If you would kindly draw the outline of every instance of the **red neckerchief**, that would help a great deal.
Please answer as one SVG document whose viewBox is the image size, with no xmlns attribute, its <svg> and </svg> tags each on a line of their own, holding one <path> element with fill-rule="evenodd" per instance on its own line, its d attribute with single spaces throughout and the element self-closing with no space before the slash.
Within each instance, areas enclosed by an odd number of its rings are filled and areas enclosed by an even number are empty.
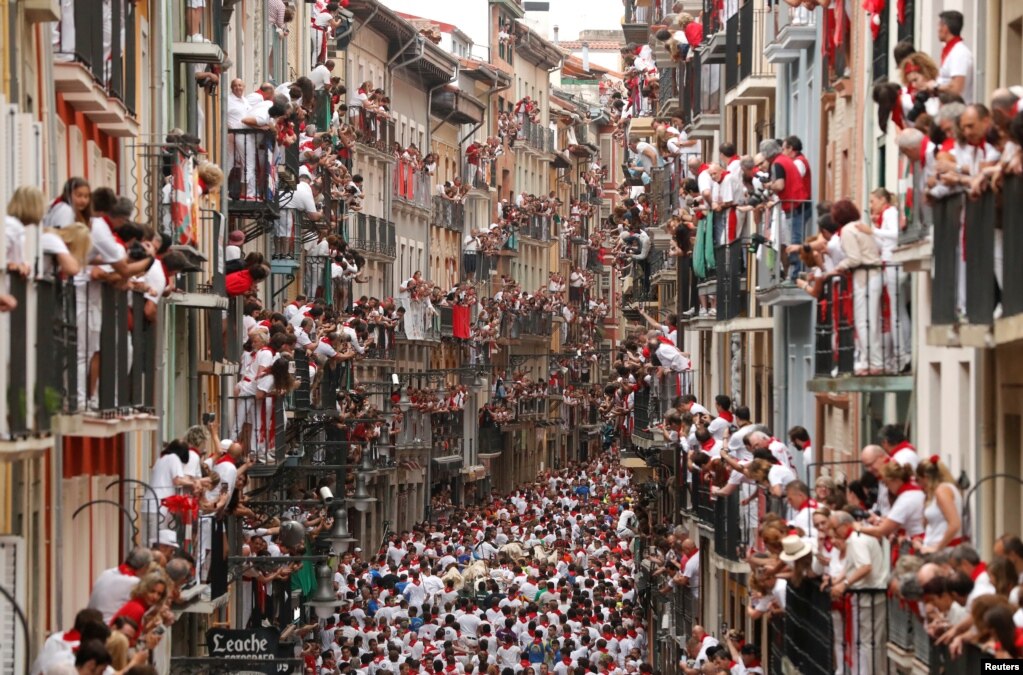
<svg viewBox="0 0 1023 675">
<path fill-rule="evenodd" d="M 721 410 L 718 416 L 723 419 L 730 423 L 734 423 L 734 417 L 732 413 L 726 410 Z"/>
<path fill-rule="evenodd" d="M 915 481 L 911 480 L 903 484 L 896 493 L 896 500 L 899 495 L 907 492 L 914 491 L 922 491 L 922 489 Z"/>
<path fill-rule="evenodd" d="M 929 137 L 925 136 L 922 142 L 920 153 L 920 161 L 922 166 L 926 165 L 928 148 L 930 141 Z"/>
<path fill-rule="evenodd" d="M 111 229 L 111 233 L 116 241 L 123 246 L 127 246 L 124 241 L 116 232 L 109 217 L 106 215 L 101 216 Z"/>
<path fill-rule="evenodd" d="M 830 552 L 833 550 L 834 546 L 830 538 L 825 538 L 823 544 L 826 551 Z"/>
<path fill-rule="evenodd" d="M 958 43 L 962 42 L 962 38 L 960 36 L 956 36 L 946 42 L 942 49 L 941 56 L 941 65 L 943 65 L 947 57 L 951 51 Z"/>
<path fill-rule="evenodd" d="M 138 576 L 135 570 L 123 563 L 118 566 L 119 573 L 125 576 L 134 577 Z"/>
<path fill-rule="evenodd" d="M 807 498 L 796 510 L 797 512 L 807 508 L 815 509 L 819 506 L 817 502 L 811 498 Z"/>
<path fill-rule="evenodd" d="M 79 632 L 73 629 L 66 632 L 62 635 L 62 640 L 66 642 L 80 642 L 81 636 Z"/>
<path fill-rule="evenodd" d="M 982 561 L 975 567 L 970 574 L 971 580 L 976 581 L 980 575 L 986 571 L 986 563 Z"/>
<path fill-rule="evenodd" d="M 320 339 L 321 342 L 329 345 L 331 342 L 330 338 L 326 337 Z"/>
<path fill-rule="evenodd" d="M 908 441 L 903 441 L 893 447 L 889 455 L 894 456 L 898 452 L 903 449 L 907 449 L 911 450 L 915 452 L 916 451 L 915 447 L 911 445 Z"/>
<path fill-rule="evenodd" d="M 661 344 L 666 344 L 674 347 L 675 343 L 670 339 L 662 335 L 658 337 L 658 339 Z"/>
<path fill-rule="evenodd" d="M 224 463 L 229 463 L 235 466 L 235 463 L 233 459 L 230 455 L 226 453 L 223 455 L 214 462 L 214 465 L 218 465 Z"/>
<path fill-rule="evenodd" d="M 701 443 L 701 447 L 704 451 L 709 452 L 714 447 L 716 440 L 712 437 L 707 440 Z"/>
</svg>

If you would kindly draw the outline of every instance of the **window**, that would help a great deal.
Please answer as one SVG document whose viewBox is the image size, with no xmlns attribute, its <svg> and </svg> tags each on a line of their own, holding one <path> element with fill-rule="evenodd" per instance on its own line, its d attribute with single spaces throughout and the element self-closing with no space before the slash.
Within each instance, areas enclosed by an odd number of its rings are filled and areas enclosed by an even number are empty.
<svg viewBox="0 0 1023 675">
<path fill-rule="evenodd" d="M 889 65 L 889 35 L 890 7 L 887 2 L 883 8 L 880 15 L 880 25 L 877 37 L 873 42 L 873 67 L 872 72 L 874 82 L 882 82 L 888 79 Z"/>
<path fill-rule="evenodd" d="M 915 17 L 915 0 L 903 0 L 904 14 L 904 18 L 902 22 L 898 24 L 897 38 L 899 42 L 905 41 L 913 43 L 914 37 L 913 33 Z"/>
</svg>

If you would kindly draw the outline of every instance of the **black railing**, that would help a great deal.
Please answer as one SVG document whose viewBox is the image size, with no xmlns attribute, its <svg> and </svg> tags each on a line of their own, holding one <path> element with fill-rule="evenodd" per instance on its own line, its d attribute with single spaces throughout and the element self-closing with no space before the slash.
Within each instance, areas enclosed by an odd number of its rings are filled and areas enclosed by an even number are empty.
<svg viewBox="0 0 1023 675">
<path fill-rule="evenodd" d="M 286 431 L 285 396 L 273 396 L 262 398 L 251 395 L 241 395 L 231 398 L 229 403 L 232 437 L 241 443 L 247 455 L 260 464 L 274 465 L 282 462 L 285 458 L 286 443 L 285 436 Z M 336 398 L 332 395 L 330 399 L 332 406 L 336 404 Z M 308 378 L 308 364 L 306 363 L 305 373 Z"/>
<path fill-rule="evenodd" d="M 228 129 L 228 147 L 233 159 L 228 177 L 228 192 L 230 199 L 238 203 L 232 205 L 232 210 L 242 208 L 245 202 L 257 204 L 273 202 L 276 190 L 276 170 L 273 163 L 273 155 L 275 147 L 275 132 L 259 129 Z"/>
<path fill-rule="evenodd" d="M 703 0 L 703 7 L 702 20 L 704 29 L 703 34 L 705 42 L 716 33 L 722 29 L 723 25 L 721 21 L 721 11 L 716 0 Z M 691 48 L 696 48 L 694 44 Z"/>
<path fill-rule="evenodd" d="M 966 199 L 960 194 L 933 203 L 933 224 L 934 286 L 931 320 L 936 325 L 955 324 L 961 317 L 972 324 L 986 325 L 992 323 L 996 302 L 998 271 L 995 263 L 996 235 L 1005 234 L 1005 260 L 1012 260 L 1008 256 L 1023 249 L 1018 233 L 1006 225 L 1004 207 L 1023 194 L 1020 177 L 1016 176 L 1007 179 L 1003 194 L 985 190 L 977 199 Z M 1022 307 L 1019 299 L 1012 296 L 1012 292 L 1023 285 L 1021 273 L 1010 264 L 1004 266 L 1007 274 L 1001 296 L 1003 302 L 1008 301 L 1008 307 L 1002 305 L 1007 314 L 1018 314 Z M 964 223 L 966 238 L 960 239 L 960 223 Z M 959 279 L 960 265 L 964 269 L 965 279 Z M 965 286 L 965 296 L 959 290 Z"/>
<path fill-rule="evenodd" d="M 539 241 L 545 242 L 550 241 L 552 225 L 550 216 L 531 215 L 524 218 L 519 224 L 518 233 L 521 236 L 530 238 Z"/>
<path fill-rule="evenodd" d="M 438 196 L 433 196 L 433 221 L 435 225 L 462 232 L 465 224 L 465 209 L 463 203 L 454 201 Z"/>
<path fill-rule="evenodd" d="M 73 16 L 58 23 L 59 41 L 56 49 L 58 56 L 78 62 L 89 69 L 95 81 L 111 96 L 120 100 L 130 112 L 134 113 L 136 102 L 136 72 L 137 50 L 135 36 L 135 3 L 112 4 L 109 14 L 96 10 L 95 4 L 86 0 L 74 0 Z M 104 35 L 110 35 L 110 45 L 104 44 Z"/>
<path fill-rule="evenodd" d="M 671 101 L 679 99 L 681 89 L 679 84 L 681 76 L 681 70 L 675 66 L 670 66 L 661 70 L 659 80 L 660 87 L 658 93 L 658 111 L 664 111 Z"/>
<path fill-rule="evenodd" d="M 847 670 L 848 662 L 835 665 L 834 632 L 832 625 L 831 597 L 826 590 L 821 590 L 819 582 L 813 579 L 807 579 L 797 587 L 791 583 L 787 586 L 785 611 L 780 633 L 771 643 L 772 658 L 776 655 L 785 657 L 794 667 L 793 671 L 810 675 L 830 675 L 837 672 L 881 673 L 885 670 Z M 770 672 L 783 672 L 779 669 Z"/>
<path fill-rule="evenodd" d="M 727 18 L 725 33 L 726 56 L 725 63 L 725 90 L 732 90 L 738 83 L 740 78 L 739 47 L 740 11 Z M 744 7 L 748 6 L 752 9 L 752 2 L 748 2 Z"/>
<path fill-rule="evenodd" d="M 904 371 L 910 362 L 911 335 L 908 296 L 902 289 L 905 283 L 900 264 L 886 263 L 881 266 L 865 266 L 826 281 L 817 304 L 818 316 L 816 327 L 816 373 L 818 377 L 845 375 L 893 375 Z"/>
<path fill-rule="evenodd" d="M 395 119 L 385 116 L 379 115 L 360 106 L 352 106 L 350 118 L 356 133 L 356 139 L 358 143 L 384 153 L 390 153 L 395 139 Z"/>
<path fill-rule="evenodd" d="M 473 188 L 485 190 L 496 187 L 496 178 L 497 170 L 496 159 L 488 161 L 485 161 L 479 164 L 475 164 L 468 162 L 464 163 L 463 177 L 463 181 L 469 183 Z"/>
<path fill-rule="evenodd" d="M 742 239 L 728 244 L 715 247 L 717 313 L 716 318 L 720 321 L 726 321 L 746 314 L 748 306 L 748 285 L 746 281 L 748 243 Z"/>
<path fill-rule="evenodd" d="M 356 214 L 352 226 L 351 238 L 348 242 L 349 246 L 363 252 L 386 256 L 393 258 L 396 253 L 396 232 L 394 223 L 379 217 L 365 214 L 360 212 Z"/>
<path fill-rule="evenodd" d="M 545 125 L 541 123 L 534 123 L 527 115 L 521 114 L 521 125 L 516 137 L 517 147 L 529 147 L 542 152 L 552 153 L 555 151 L 554 144 L 554 132 Z M 580 139 L 580 143 L 585 142 Z"/>
<path fill-rule="evenodd" d="M 749 508 L 740 505 L 741 497 L 739 491 L 726 496 L 718 496 L 714 501 L 714 530 L 715 552 L 722 557 L 734 562 L 745 561 L 749 549 L 751 524 L 749 520 Z"/>
<path fill-rule="evenodd" d="M 1002 281 L 1003 287 L 1001 297 L 1002 308 L 1004 316 L 1011 316 L 1023 313 L 1023 265 L 1015 264 L 1015 261 L 1023 260 L 1023 232 L 1006 218 L 1006 207 L 1017 207 L 1023 203 L 1023 176 L 1013 175 L 1005 178 L 1001 194 L 1002 204 L 1003 260 L 1011 262 L 1004 265 Z"/>
</svg>

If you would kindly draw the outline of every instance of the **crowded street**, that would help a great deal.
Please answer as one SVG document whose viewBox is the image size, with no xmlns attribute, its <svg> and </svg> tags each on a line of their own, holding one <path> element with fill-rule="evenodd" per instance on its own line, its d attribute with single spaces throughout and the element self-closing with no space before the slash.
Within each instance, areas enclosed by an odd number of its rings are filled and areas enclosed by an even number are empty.
<svg viewBox="0 0 1023 675">
<path fill-rule="evenodd" d="M 1023 665 L 1023 406 L 1023 272 L 1023 241 L 1011 214 L 1023 201 L 1020 4 L 1011 0 L 922 1 L 592 0 L 470 0 L 14 0 L 1 4 L 0 224 L 6 240 L 0 275 L 0 583 L 0 675 L 783 675 L 964 675 Z"/>
</svg>

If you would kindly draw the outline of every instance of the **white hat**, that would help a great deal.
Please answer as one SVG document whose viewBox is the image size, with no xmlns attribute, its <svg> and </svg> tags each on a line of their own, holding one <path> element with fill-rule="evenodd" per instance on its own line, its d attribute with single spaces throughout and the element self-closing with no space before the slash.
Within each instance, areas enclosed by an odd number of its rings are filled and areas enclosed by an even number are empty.
<svg viewBox="0 0 1023 675">
<path fill-rule="evenodd" d="M 230 439 L 222 439 L 220 442 L 220 447 L 222 451 L 227 452 L 233 444 L 233 441 Z"/>
<path fill-rule="evenodd" d="M 783 552 L 779 556 L 782 561 L 788 562 L 792 562 L 812 553 L 812 546 L 807 540 L 797 535 L 788 535 L 782 539 Z"/>
<path fill-rule="evenodd" d="M 171 529 L 159 529 L 158 538 L 156 542 L 157 545 L 164 545 L 176 548 L 179 546 L 177 532 Z"/>
<path fill-rule="evenodd" d="M 708 410 L 705 407 L 698 403 L 693 403 L 690 409 L 690 413 L 695 415 L 696 413 L 703 414 L 710 414 Z"/>
<path fill-rule="evenodd" d="M 307 167 L 303 165 L 299 169 L 299 178 L 307 178 L 312 179 L 312 175 L 310 171 Z"/>
</svg>

